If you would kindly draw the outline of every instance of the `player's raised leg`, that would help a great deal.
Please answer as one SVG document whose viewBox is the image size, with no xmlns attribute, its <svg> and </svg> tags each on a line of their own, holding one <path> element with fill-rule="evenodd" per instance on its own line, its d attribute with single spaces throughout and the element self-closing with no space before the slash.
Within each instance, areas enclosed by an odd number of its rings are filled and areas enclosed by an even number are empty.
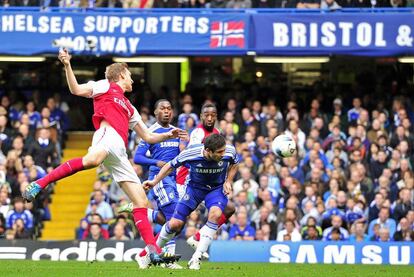
<svg viewBox="0 0 414 277">
<path fill-rule="evenodd" d="M 51 183 L 72 175 L 77 172 L 95 167 L 101 164 L 105 159 L 108 155 L 108 152 L 102 149 L 94 149 L 81 158 L 75 158 L 65 162 L 57 167 L 44 177 L 33 182 L 28 185 L 25 190 L 22 194 L 23 198 L 30 202 L 33 201 L 40 191 L 47 187 L 47 185 Z M 99 136 L 99 130 L 94 134 Z"/>
</svg>

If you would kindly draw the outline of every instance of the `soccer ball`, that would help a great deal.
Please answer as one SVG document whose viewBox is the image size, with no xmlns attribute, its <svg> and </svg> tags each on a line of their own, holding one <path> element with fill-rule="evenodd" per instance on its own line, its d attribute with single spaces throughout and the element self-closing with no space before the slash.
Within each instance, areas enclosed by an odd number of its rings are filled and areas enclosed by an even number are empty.
<svg viewBox="0 0 414 277">
<path fill-rule="evenodd" d="M 271 147 L 273 152 L 278 156 L 282 158 L 290 157 L 294 155 L 296 151 L 296 144 L 292 137 L 287 135 L 278 135 L 273 141 Z"/>
</svg>

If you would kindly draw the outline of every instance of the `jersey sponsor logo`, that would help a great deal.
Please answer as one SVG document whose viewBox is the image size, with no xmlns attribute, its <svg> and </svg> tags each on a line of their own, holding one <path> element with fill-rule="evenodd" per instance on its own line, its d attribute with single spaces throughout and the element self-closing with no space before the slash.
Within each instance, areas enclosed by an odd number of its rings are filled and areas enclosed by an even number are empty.
<svg viewBox="0 0 414 277">
<path fill-rule="evenodd" d="M 129 110 L 127 105 L 123 100 L 116 97 L 114 97 L 114 102 L 118 104 L 127 111 L 128 115 L 128 117 L 131 117 L 132 115 L 130 110 Z"/>
<path fill-rule="evenodd" d="M 225 170 L 223 169 L 225 168 L 195 168 L 195 172 L 197 173 L 206 174 L 213 174 L 220 173 Z"/>
<path fill-rule="evenodd" d="M 179 146 L 179 142 L 175 141 L 165 141 L 160 143 L 160 147 L 177 147 Z"/>
</svg>

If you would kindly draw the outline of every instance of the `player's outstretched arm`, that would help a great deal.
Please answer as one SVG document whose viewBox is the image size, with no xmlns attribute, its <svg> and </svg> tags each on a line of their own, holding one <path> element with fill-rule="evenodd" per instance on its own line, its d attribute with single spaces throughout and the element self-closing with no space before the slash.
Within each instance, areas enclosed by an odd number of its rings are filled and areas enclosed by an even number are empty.
<svg viewBox="0 0 414 277">
<path fill-rule="evenodd" d="M 174 169 L 169 162 L 162 167 L 160 171 L 153 180 L 150 180 L 144 181 L 143 185 L 144 189 L 148 190 L 149 189 L 153 187 L 160 182 L 174 170 Z"/>
<path fill-rule="evenodd" d="M 158 143 L 172 138 L 188 138 L 188 134 L 183 130 L 176 128 L 171 130 L 171 131 L 164 133 L 155 133 L 151 132 L 142 120 L 141 120 L 137 122 L 137 123 L 134 127 L 134 129 L 139 136 L 144 140 L 149 143 L 152 144 Z"/>
<path fill-rule="evenodd" d="M 92 94 L 93 88 L 91 84 L 78 84 L 76 77 L 71 67 L 71 62 L 70 64 L 71 56 L 66 48 L 59 51 L 58 59 L 63 63 L 65 69 L 66 77 L 70 92 L 74 95 L 79 96 L 86 97 L 90 97 Z"/>
</svg>

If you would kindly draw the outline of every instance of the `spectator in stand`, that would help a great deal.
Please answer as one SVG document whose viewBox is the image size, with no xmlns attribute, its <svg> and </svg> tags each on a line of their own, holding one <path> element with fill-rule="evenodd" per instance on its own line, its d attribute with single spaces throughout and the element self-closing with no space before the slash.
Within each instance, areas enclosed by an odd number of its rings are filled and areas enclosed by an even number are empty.
<svg viewBox="0 0 414 277">
<path fill-rule="evenodd" d="M 404 188 L 400 190 L 399 195 L 399 199 L 398 199 L 395 207 L 393 213 L 393 218 L 397 221 L 399 221 L 407 215 L 408 211 L 413 210 L 414 208 L 414 204 L 412 201 L 413 195 L 411 190 L 407 188 Z"/>
<path fill-rule="evenodd" d="M 104 194 L 102 190 L 96 190 L 93 195 L 93 199 L 88 206 L 85 213 L 87 215 L 91 213 L 92 209 L 94 209 L 93 206 L 96 206 L 96 210 L 95 212 L 100 215 L 102 219 L 102 223 L 104 224 L 108 223 L 108 221 L 112 219 L 114 215 L 112 209 L 112 208 L 108 203 L 104 201 Z"/>
<path fill-rule="evenodd" d="M 248 186 L 247 190 L 255 195 L 257 194 L 257 191 L 259 187 L 258 183 L 252 178 L 252 176 L 251 171 L 247 168 L 242 166 L 239 170 L 241 178 L 234 182 L 233 187 L 233 192 L 236 196 L 241 190 L 245 189 L 243 187 L 243 183 L 248 182 L 249 184 L 249 188 Z"/>
<path fill-rule="evenodd" d="M 275 240 L 277 235 L 276 222 L 277 219 L 275 214 L 268 209 L 267 207 L 263 206 L 259 209 L 259 210 L 254 213 L 251 218 L 252 223 L 251 224 L 253 228 L 257 231 L 263 229 L 263 226 L 267 225 L 270 229 L 268 234 L 269 240 Z M 264 232 L 266 233 L 265 236 L 268 232 Z"/>
<path fill-rule="evenodd" d="M 276 4 L 276 0 L 253 0 L 252 3 L 252 7 L 255 8 L 275 8 Z"/>
<path fill-rule="evenodd" d="M 349 234 L 347 230 L 342 227 L 342 218 L 337 215 L 333 215 L 332 218 L 331 222 L 332 226 L 327 228 L 323 231 L 323 240 L 325 241 L 329 241 L 334 240 L 337 236 L 338 234 L 334 232 L 339 230 L 339 239 L 336 239 L 343 241 L 348 240 L 349 236 Z M 332 236 L 334 233 L 334 237 Z"/>
<path fill-rule="evenodd" d="M 298 0 L 297 5 L 296 3 L 296 8 L 303 9 L 318 9 L 320 6 L 320 2 L 319 2 L 316 0 Z"/>
<path fill-rule="evenodd" d="M 124 241 L 130 240 L 131 239 L 127 236 L 126 236 L 124 227 L 122 223 L 117 223 L 114 228 L 113 232 L 113 236 L 109 239 L 113 240 Z"/>
<path fill-rule="evenodd" d="M 88 221 L 84 218 L 82 219 L 81 219 L 79 227 L 77 228 L 75 232 L 76 236 L 76 240 L 82 240 L 83 238 L 83 234 L 87 231 L 89 226 Z"/>
<path fill-rule="evenodd" d="M 234 240 L 254 240 L 255 236 L 255 230 L 252 226 L 248 225 L 248 220 L 247 213 L 245 212 L 239 211 L 236 216 L 237 218 L 236 224 L 233 224 L 230 228 L 229 235 L 229 239 Z"/>
<path fill-rule="evenodd" d="M 29 129 L 28 125 L 24 124 L 21 124 L 18 128 L 18 134 L 23 138 L 24 144 L 23 150 L 26 154 L 28 152 L 30 148 L 35 142 L 34 138 Z"/>
<path fill-rule="evenodd" d="M 58 163 L 58 155 L 56 149 L 55 143 L 51 139 L 51 135 L 49 130 L 45 128 L 41 128 L 39 132 L 39 136 L 37 140 L 28 151 L 28 154 L 33 157 L 35 164 L 42 167 L 44 170 L 48 170 L 52 167 L 56 166 Z"/>
<path fill-rule="evenodd" d="M 378 241 L 381 242 L 387 242 L 392 241 L 392 237 L 390 235 L 390 230 L 388 228 L 384 227 L 380 227 L 379 232 L 379 237 Z"/>
<path fill-rule="evenodd" d="M 9 211 L 6 217 L 6 227 L 9 229 L 13 228 L 14 222 L 18 219 L 22 219 L 24 223 L 24 228 L 27 230 L 31 230 L 33 227 L 33 216 L 31 212 L 29 210 L 25 209 L 23 197 L 17 197 L 13 199 L 13 209 Z"/>
<path fill-rule="evenodd" d="M 19 219 L 16 219 L 12 227 L 12 228 L 14 232 L 14 238 L 17 239 L 29 239 L 32 237 L 32 233 L 30 229 L 27 229 L 25 228 L 25 224 L 22 218 L 17 218 Z"/>
<path fill-rule="evenodd" d="M 289 220 L 287 220 L 284 224 L 284 229 L 278 232 L 277 237 L 277 241 L 281 242 L 284 241 L 289 240 L 293 242 L 301 241 L 302 239 L 302 237 L 298 230 L 295 228 L 295 224 L 293 221 Z M 286 238 L 287 235 L 289 239 Z"/>
<path fill-rule="evenodd" d="M 396 241 L 414 241 L 414 231 L 412 227 L 412 225 L 411 227 L 407 218 L 404 217 L 400 219 L 398 228 L 397 229 L 398 231 L 394 233 L 393 240 Z"/>
<path fill-rule="evenodd" d="M 355 222 L 351 229 L 351 233 L 350 238 L 349 237 L 350 242 L 364 242 L 369 241 L 369 236 L 365 233 L 366 229 L 366 224 L 362 222 Z"/>
<path fill-rule="evenodd" d="M 41 116 L 40 114 L 36 109 L 35 105 L 33 101 L 28 101 L 26 104 L 26 109 L 25 113 L 29 116 L 29 126 L 31 131 L 34 131 L 38 125 L 41 120 Z M 23 112 L 21 112 L 20 117 L 23 115 Z"/>
<path fill-rule="evenodd" d="M 317 229 L 317 226 L 313 225 L 308 225 L 306 231 L 307 232 L 303 235 L 302 236 L 303 240 L 320 240 L 321 238 L 321 237 Z"/>
<path fill-rule="evenodd" d="M 58 129 L 61 131 L 65 132 L 68 128 L 69 123 L 66 115 L 60 108 L 56 106 L 55 98 L 51 97 L 47 99 L 47 106 L 50 111 L 50 117 L 51 121 L 57 122 L 59 125 Z"/>
<path fill-rule="evenodd" d="M 89 226 L 89 232 L 85 239 L 90 240 L 96 240 L 94 241 L 101 240 L 106 240 L 109 238 L 105 238 L 102 234 L 101 230 L 102 228 L 100 224 L 98 223 L 91 223 Z"/>
<path fill-rule="evenodd" d="M 194 127 L 199 124 L 199 119 L 197 115 L 193 111 L 193 107 L 192 103 L 184 103 L 183 108 L 183 113 L 181 113 L 178 117 L 178 128 L 185 129 L 186 129 L 187 122 L 188 118 L 192 118 L 194 123 Z"/>
<path fill-rule="evenodd" d="M 251 0 L 229 0 L 226 5 L 226 8 L 231 8 L 238 9 L 243 8 L 241 9 L 251 8 L 252 6 Z"/>
<path fill-rule="evenodd" d="M 101 237 L 105 239 L 109 239 L 109 234 L 108 230 L 102 227 L 102 225 L 103 221 L 101 216 L 99 214 L 95 213 L 94 214 L 90 214 L 88 217 L 90 222 L 87 228 L 84 232 L 82 236 L 82 239 L 86 239 L 89 237 L 91 237 L 90 232 L 90 228 L 92 224 L 97 224 L 100 228 Z"/>
<path fill-rule="evenodd" d="M 396 230 L 396 224 L 394 219 L 389 218 L 389 215 L 390 211 L 388 207 L 382 207 L 380 210 L 378 217 L 370 222 L 368 229 L 368 236 L 372 237 L 374 234 L 374 225 L 378 224 L 380 226 L 380 230 L 382 228 L 386 228 L 388 231 L 390 237 L 393 237 Z"/>
<path fill-rule="evenodd" d="M 11 207 L 10 206 L 10 200 L 9 196 L 8 191 L 6 191 L 0 190 L 0 216 L 4 217 L 5 219 Z"/>
</svg>

